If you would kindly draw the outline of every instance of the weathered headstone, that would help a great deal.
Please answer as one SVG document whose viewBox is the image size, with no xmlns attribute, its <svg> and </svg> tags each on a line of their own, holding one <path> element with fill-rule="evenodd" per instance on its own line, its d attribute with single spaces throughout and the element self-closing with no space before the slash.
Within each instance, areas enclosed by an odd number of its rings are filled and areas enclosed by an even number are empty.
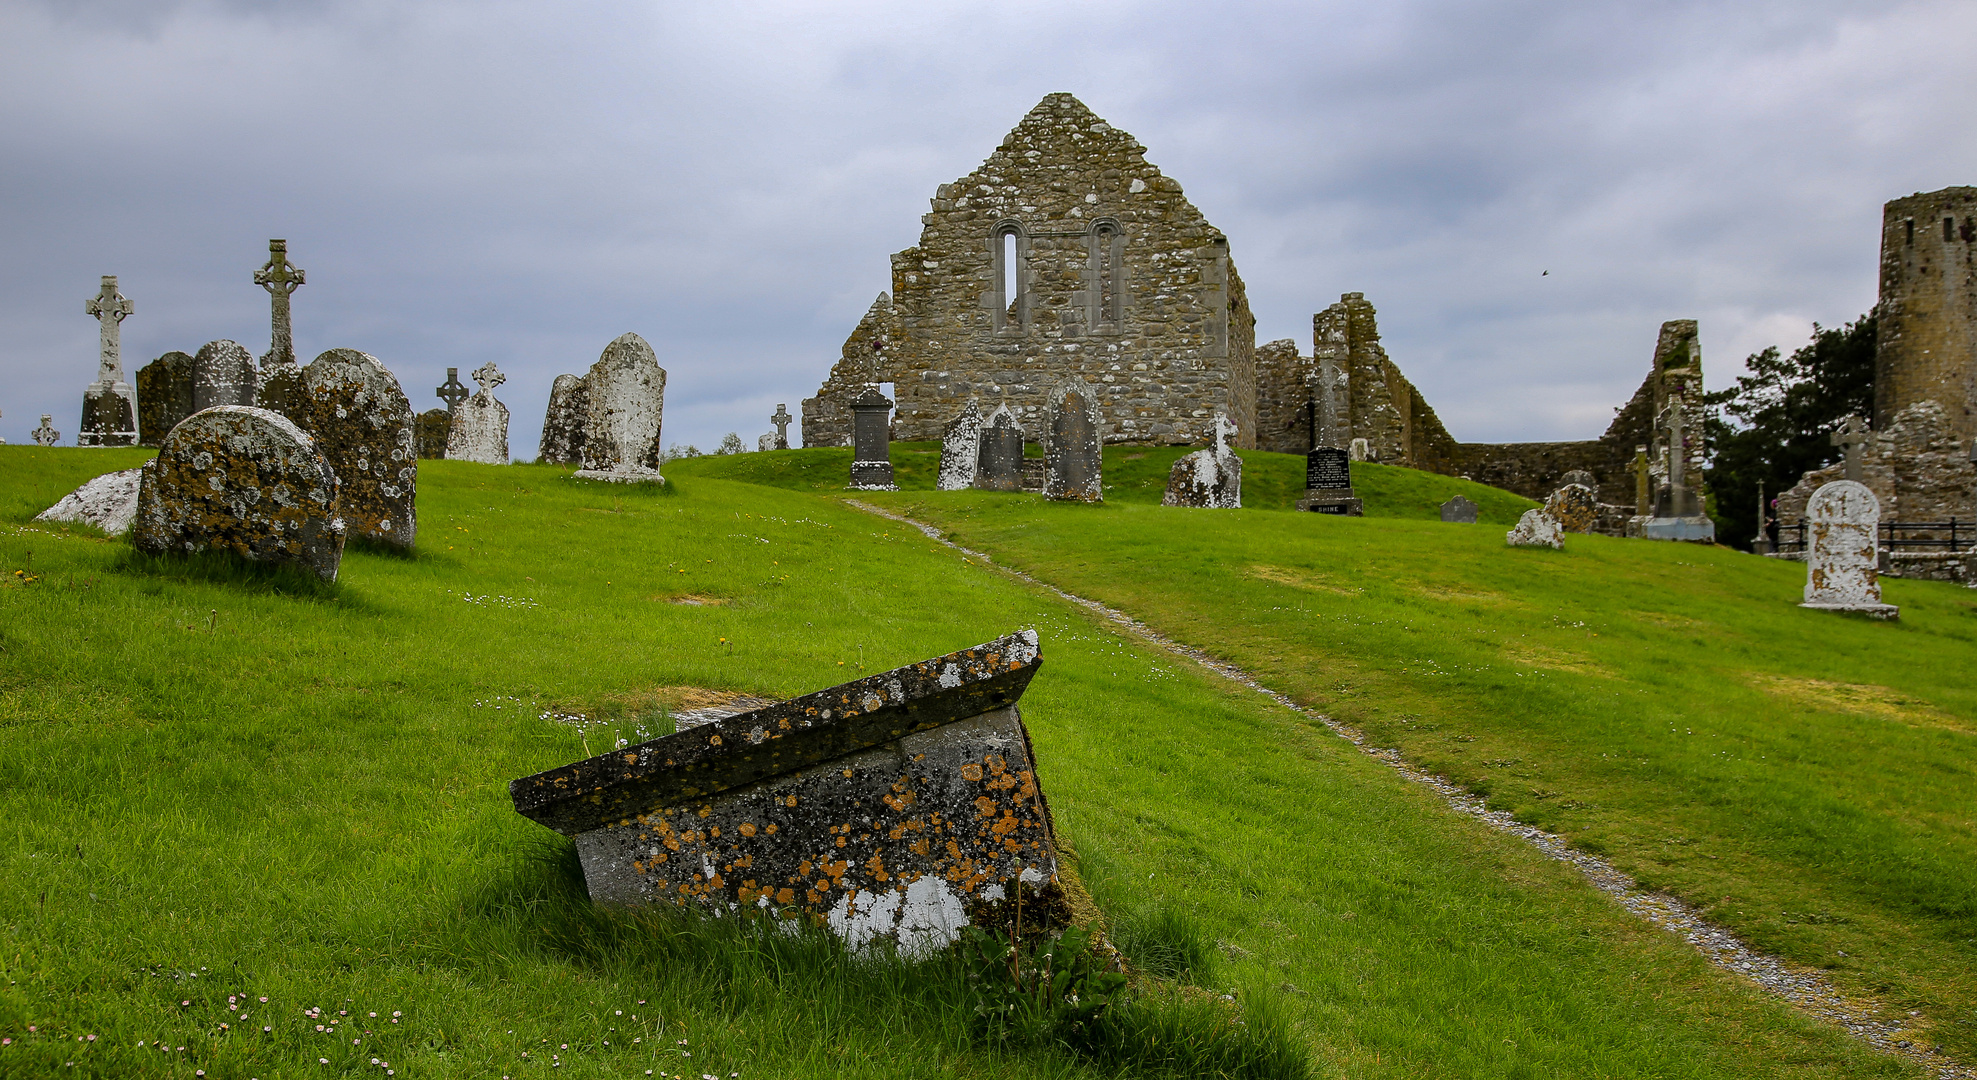
<svg viewBox="0 0 1977 1080">
<path fill-rule="evenodd" d="M 52 427 L 52 414 L 42 414 L 40 426 L 30 433 L 36 444 L 44 447 L 56 445 L 61 437 L 61 433 Z"/>
<path fill-rule="evenodd" d="M 1171 470 L 1163 501 L 1165 506 L 1236 509 L 1241 507 L 1242 460 L 1227 446 L 1227 438 L 1236 432 L 1235 425 L 1219 412 L 1214 419 L 1214 439 L 1211 447 L 1185 455 L 1177 460 Z"/>
<path fill-rule="evenodd" d="M 158 447 L 171 428 L 194 412 L 195 357 L 180 351 L 166 353 L 138 370 L 135 377 L 138 402 L 139 441 L 143 446 Z"/>
<path fill-rule="evenodd" d="M 650 345 L 635 333 L 627 333 L 612 341 L 586 375 L 588 397 L 581 454 L 584 466 L 575 476 L 617 482 L 665 482 L 660 470 L 664 452 L 661 437 L 666 372 L 658 364 Z"/>
<path fill-rule="evenodd" d="M 756 447 L 757 452 L 768 452 L 778 449 L 777 443 L 778 441 L 776 433 L 770 432 L 758 436 Z"/>
<path fill-rule="evenodd" d="M 948 424 L 944 432 L 937 484 L 937 490 L 959 490 L 973 487 L 979 469 L 984 422 L 976 401 L 970 400 L 955 419 Z"/>
<path fill-rule="evenodd" d="M 787 436 L 787 427 L 795 419 L 787 412 L 785 404 L 779 403 L 776 411 L 770 418 L 776 429 L 773 439 L 773 449 L 780 450 L 785 450 L 790 448 Z"/>
<path fill-rule="evenodd" d="M 197 413 L 173 428 L 154 460 L 143 467 L 132 539 L 137 550 L 154 555 L 223 551 L 257 562 L 297 564 L 332 582 L 337 577 L 344 540 L 344 525 L 338 514 L 338 477 L 312 438 L 284 416 L 265 410 L 242 406 L 220 406 Z"/>
<path fill-rule="evenodd" d="M 853 433 L 854 458 L 851 464 L 849 488 L 855 490 L 896 490 L 889 453 L 891 400 L 885 397 L 876 386 L 870 386 L 849 404 L 854 414 Z"/>
<path fill-rule="evenodd" d="M 1057 386 L 1050 394 L 1046 424 L 1044 456 L 1046 474 L 1043 493 L 1046 499 L 1065 501 L 1102 502 L 1102 428 L 1097 397 L 1082 380 L 1073 378 Z"/>
<path fill-rule="evenodd" d="M 1713 543 L 1715 535 L 1714 522 L 1704 511 L 1697 492 L 1688 482 L 1687 471 L 1689 432 L 1685 430 L 1685 390 L 1671 396 L 1667 414 L 1667 482 L 1658 495 L 1653 515 L 1642 527 L 1643 536 L 1652 539 Z"/>
<path fill-rule="evenodd" d="M 1563 550 L 1563 531 L 1558 521 L 1541 508 L 1526 510 L 1514 528 L 1505 535 L 1508 546 L 1525 547 L 1546 547 Z"/>
<path fill-rule="evenodd" d="M 1596 495 L 1592 488 L 1578 483 L 1565 483 L 1546 499 L 1544 511 L 1557 522 L 1564 531 L 1575 533 L 1591 533 L 1599 521 L 1599 508 Z"/>
<path fill-rule="evenodd" d="M 317 449 L 329 462 L 341 483 L 340 513 L 352 536 L 408 549 L 416 539 L 417 447 L 412 409 L 396 378 L 373 356 L 351 349 L 330 349 L 303 368 L 299 425 L 313 437 Z"/>
<path fill-rule="evenodd" d="M 978 489 L 1002 491 L 1023 491 L 1024 432 L 1019 422 L 1006 405 L 999 405 L 990 415 L 985 423 L 979 448 L 978 465 L 972 485 Z"/>
<path fill-rule="evenodd" d="M 445 459 L 448 440 L 451 432 L 452 416 L 445 408 L 434 408 L 418 414 L 414 417 L 415 437 L 418 458 L 430 460 Z"/>
<path fill-rule="evenodd" d="M 254 283 L 267 290 L 271 298 L 271 343 L 269 352 L 261 359 L 263 367 L 270 370 L 297 366 L 297 358 L 293 347 L 290 299 L 294 291 L 305 283 L 305 272 L 288 262 L 285 239 L 270 239 L 269 244 L 270 260 L 254 273 Z"/>
<path fill-rule="evenodd" d="M 1562 487 L 1569 485 L 1578 484 L 1596 492 L 1599 486 L 1595 477 L 1590 471 L 1581 469 L 1568 470 L 1560 479 L 1557 486 Z"/>
<path fill-rule="evenodd" d="M 135 468 L 97 476 L 86 482 L 52 506 L 35 517 L 36 521 L 79 523 L 94 526 L 111 535 L 119 535 L 129 530 L 136 512 L 141 469 Z"/>
<path fill-rule="evenodd" d="M 1861 612 L 1877 618 L 1897 619 L 1900 608 L 1883 603 L 1877 574 L 1879 501 L 1871 490 L 1857 481 L 1839 480 L 1821 486 L 1807 503 L 1806 557 L 1808 572 L 1802 607 L 1824 610 Z"/>
<path fill-rule="evenodd" d="M 86 387 L 77 441 L 77 446 L 130 446 L 138 441 L 136 393 L 123 372 L 120 349 L 120 322 L 134 312 L 133 304 L 119 292 L 116 275 L 103 275 L 99 293 L 86 302 L 86 313 L 99 320 L 99 369 L 96 380 Z"/>
<path fill-rule="evenodd" d="M 561 464 L 581 464 L 585 425 L 588 418 L 589 403 L 588 384 L 585 378 L 562 373 L 553 382 L 542 430 L 539 453 L 542 461 Z"/>
<path fill-rule="evenodd" d="M 1366 462 L 1374 460 L 1375 455 L 1367 438 L 1353 438 L 1350 442 L 1348 448 L 1349 460 L 1357 462 Z"/>
<path fill-rule="evenodd" d="M 493 389 L 506 380 L 493 362 L 486 362 L 472 374 L 481 389 L 465 402 L 453 417 L 446 452 L 447 459 L 502 465 L 509 464 L 508 445 L 509 409 L 493 396 Z"/>
<path fill-rule="evenodd" d="M 1461 494 L 1456 494 L 1440 506 L 1440 520 L 1446 523 L 1462 523 L 1473 524 L 1478 522 L 1479 507 L 1475 503 Z"/>
<path fill-rule="evenodd" d="M 201 347 L 194 361 L 193 403 L 195 412 L 221 405 L 253 406 L 256 400 L 257 380 L 252 356 L 245 348 L 232 340 L 223 339 L 209 342 Z"/>
<path fill-rule="evenodd" d="M 1306 489 L 1296 504 L 1297 510 L 1344 516 L 1363 516 L 1363 501 L 1355 496 L 1351 484 L 1349 452 L 1334 446 L 1318 446 L 1307 452 Z"/>
<path fill-rule="evenodd" d="M 574 839 L 591 900 L 612 906 L 679 905 L 720 916 L 744 906 L 821 921 L 855 947 L 887 937 L 913 955 L 951 944 L 971 924 L 994 929 L 1012 922 L 1019 888 L 1023 922 L 1045 930 L 1064 918 L 1052 823 L 1017 702 L 1042 660 L 1036 631 L 1025 631 L 974 647 L 720 720 L 511 782 L 510 791 L 517 812 Z"/>
</svg>

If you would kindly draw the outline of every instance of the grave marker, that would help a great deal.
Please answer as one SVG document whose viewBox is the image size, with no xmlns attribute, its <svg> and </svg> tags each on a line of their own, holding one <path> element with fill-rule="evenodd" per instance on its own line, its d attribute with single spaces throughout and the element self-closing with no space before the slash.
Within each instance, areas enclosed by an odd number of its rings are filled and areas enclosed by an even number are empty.
<svg viewBox="0 0 1977 1080">
<path fill-rule="evenodd" d="M 465 402 L 452 418 L 446 449 L 446 459 L 500 465 L 509 464 L 508 443 L 510 410 L 493 396 L 493 389 L 506 380 L 492 361 L 484 364 L 472 374 L 481 389 Z"/>
<path fill-rule="evenodd" d="M 460 383 L 457 377 L 458 367 L 448 367 L 446 381 L 433 391 L 443 402 L 449 415 L 455 413 L 459 405 L 473 394 L 467 387 Z"/>
<path fill-rule="evenodd" d="M 1059 385 L 1050 395 L 1046 431 L 1044 496 L 1048 499 L 1063 501 L 1102 502 L 1102 428 L 1096 396 L 1083 381 L 1074 378 Z"/>
<path fill-rule="evenodd" d="M 937 490 L 959 490 L 974 487 L 979 468 L 984 422 L 977 403 L 970 399 L 955 419 L 949 423 L 944 431 L 937 483 Z"/>
<path fill-rule="evenodd" d="M 665 482 L 660 470 L 664 455 L 661 440 L 666 375 L 649 344 L 636 333 L 625 333 L 609 344 L 584 378 L 587 385 L 586 417 L 580 451 L 584 466 L 575 476 L 614 482 Z"/>
<path fill-rule="evenodd" d="M 307 431 L 338 477 L 341 486 L 340 513 L 353 536 L 408 549 L 415 542 L 417 528 L 416 499 L 417 457 L 416 430 L 411 407 L 396 378 L 373 356 L 351 349 L 330 349 L 302 369 L 297 425 Z"/>
<path fill-rule="evenodd" d="M 973 484 L 977 489 L 1003 491 L 1023 491 L 1023 454 L 1024 430 L 1007 405 L 999 405 L 986 420 L 979 449 L 978 464 Z"/>
<path fill-rule="evenodd" d="M 779 403 L 776 411 L 770 418 L 776 429 L 774 436 L 773 449 L 780 450 L 786 450 L 790 448 L 787 436 L 787 426 L 795 419 L 787 412 L 785 404 Z"/>
<path fill-rule="evenodd" d="M 996 929 L 1011 921 L 1019 887 L 1025 924 L 1047 930 L 1062 909 L 1052 822 L 1017 703 L 1042 660 L 1036 631 L 1023 631 L 981 645 L 680 731 L 670 736 L 515 780 L 509 788 L 517 812 L 574 839 L 591 900 L 609 906 L 681 905 L 717 916 L 744 906 L 819 920 L 855 947 L 887 937 L 913 955 L 947 946 L 970 924 Z"/>
<path fill-rule="evenodd" d="M 129 531 L 136 513 L 142 468 L 135 468 L 101 475 L 91 479 L 35 517 L 34 521 L 66 522 L 92 525 L 111 535 L 119 535 Z"/>
<path fill-rule="evenodd" d="M 542 461 L 563 464 L 581 464 L 583 459 L 584 431 L 590 404 L 587 378 L 562 373 L 553 382 L 541 435 L 539 454 Z"/>
<path fill-rule="evenodd" d="M 1839 480 L 1822 485 L 1807 502 L 1807 580 L 1802 607 L 1823 610 L 1861 612 L 1880 619 L 1896 619 L 1900 608 L 1882 602 L 1877 572 L 1879 501 L 1871 490 L 1857 481 Z"/>
<path fill-rule="evenodd" d="M 1297 510 L 1343 516 L 1363 516 L 1363 502 L 1354 495 L 1351 484 L 1349 452 L 1334 446 L 1319 446 L 1307 452 L 1306 489 L 1296 505 Z"/>
<path fill-rule="evenodd" d="M 1479 521 L 1479 509 L 1476 503 L 1457 493 L 1440 506 L 1440 520 L 1446 523 L 1462 523 L 1473 524 Z"/>
<path fill-rule="evenodd" d="M 195 412 L 221 405 L 253 406 L 256 402 L 257 379 L 252 356 L 245 348 L 232 340 L 223 339 L 210 342 L 201 347 L 193 362 L 193 404 Z"/>
<path fill-rule="evenodd" d="M 224 552 L 257 562 L 297 564 L 330 582 L 337 578 L 345 534 L 339 511 L 338 476 L 311 437 L 279 413 L 245 406 L 220 406 L 197 413 L 172 429 L 155 459 L 142 468 L 132 540 L 137 550 L 153 555 Z"/>
<path fill-rule="evenodd" d="M 1871 438 L 1867 428 L 1858 415 L 1848 415 L 1841 429 L 1828 436 L 1832 445 L 1843 449 L 1845 464 L 1844 479 L 1857 483 L 1862 481 L 1861 450 Z"/>
<path fill-rule="evenodd" d="M 1545 547 L 1561 550 L 1563 532 L 1560 523 L 1543 509 L 1539 508 L 1525 511 L 1516 526 L 1506 534 L 1506 542 L 1509 546 L 1524 547 Z"/>
<path fill-rule="evenodd" d="M 1240 509 L 1242 461 L 1227 445 L 1227 438 L 1236 433 L 1236 426 L 1219 412 L 1214 419 L 1213 446 L 1183 456 L 1174 463 L 1163 498 L 1163 506 Z"/>
<path fill-rule="evenodd" d="M 849 404 L 854 414 L 853 436 L 854 456 L 851 464 L 849 488 L 855 490 L 897 490 L 893 480 L 893 466 L 889 459 L 890 413 L 893 403 L 874 386 L 869 386 Z"/>
<path fill-rule="evenodd" d="M 1576 483 L 1569 483 L 1560 487 L 1549 496 L 1544 505 L 1545 513 L 1559 523 L 1560 528 L 1567 532 L 1590 533 L 1598 523 L 1599 513 L 1596 495 L 1590 487 Z"/>
<path fill-rule="evenodd" d="M 54 446 L 61 437 L 60 432 L 52 428 L 52 414 L 42 414 L 40 426 L 30 434 L 38 446 Z"/>
<path fill-rule="evenodd" d="M 1675 392 L 1671 393 L 1667 414 L 1668 432 L 1667 481 L 1656 503 L 1653 516 L 1645 522 L 1642 531 L 1646 538 L 1713 543 L 1715 536 L 1714 522 L 1704 512 L 1695 492 L 1687 483 L 1687 434 L 1684 427 L 1685 400 L 1678 383 Z"/>
<path fill-rule="evenodd" d="M 305 283 L 305 272 L 288 262 L 285 239 L 270 239 L 269 244 L 269 261 L 253 274 L 254 283 L 263 287 L 271 296 L 271 345 L 268 354 L 262 358 L 263 369 L 270 369 L 297 364 L 292 338 L 290 299 L 294 291 Z"/>
<path fill-rule="evenodd" d="M 136 394 L 124 375 L 120 350 L 120 324 L 123 319 L 134 313 L 133 303 L 119 292 L 116 275 L 102 275 L 99 293 L 86 302 L 85 312 L 99 321 L 99 369 L 96 380 L 86 387 L 77 446 L 128 446 L 138 441 Z"/>
<path fill-rule="evenodd" d="M 136 371 L 140 445 L 158 447 L 170 429 L 194 412 L 195 357 L 183 352 L 172 350 Z"/>
</svg>

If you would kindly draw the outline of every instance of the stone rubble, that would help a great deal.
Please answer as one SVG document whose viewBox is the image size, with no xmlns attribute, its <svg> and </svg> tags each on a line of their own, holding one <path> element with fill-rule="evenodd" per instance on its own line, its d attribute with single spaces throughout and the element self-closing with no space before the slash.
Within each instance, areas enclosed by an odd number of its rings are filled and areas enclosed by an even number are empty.
<svg viewBox="0 0 1977 1080">
<path fill-rule="evenodd" d="M 297 564 L 329 582 L 336 580 L 345 538 L 344 525 L 338 515 L 339 478 L 312 438 L 288 419 L 270 411 L 244 406 L 220 406 L 197 413 L 173 428 L 154 460 L 143 466 L 132 540 L 138 550 L 151 555 L 224 552 L 257 562 Z"/>
<path fill-rule="evenodd" d="M 492 395 L 494 388 L 506 380 L 493 362 L 487 362 L 474 372 L 473 377 L 481 389 L 461 404 L 451 421 L 445 456 L 450 460 L 462 460 L 486 464 L 505 465 L 510 463 L 508 449 L 509 409 Z"/>
<path fill-rule="evenodd" d="M 667 736 L 511 782 L 516 811 L 575 840 L 591 900 L 614 906 L 669 904 L 721 915 L 745 906 L 818 918 L 855 948 L 884 937 L 916 956 L 951 944 L 968 924 L 994 927 L 1006 920 L 1020 887 L 1024 924 L 1047 928 L 1065 916 L 1052 823 L 1017 703 L 1043 658 L 1033 629 L 787 701 L 683 729 Z"/>
<path fill-rule="evenodd" d="M 324 352 L 303 369 L 296 425 L 308 432 L 337 475 L 341 486 L 340 513 L 352 536 L 409 550 L 416 538 L 417 443 L 412 409 L 396 378 L 373 356 L 356 350 L 338 348 Z"/>
<path fill-rule="evenodd" d="M 587 397 L 581 454 L 583 465 L 576 477 L 616 482 L 665 482 L 660 469 L 665 454 L 661 439 L 666 372 L 658 364 L 651 346 L 636 333 L 625 333 L 610 343 L 586 375 Z"/>
<path fill-rule="evenodd" d="M 142 468 L 134 468 L 105 474 L 91 479 L 33 519 L 37 521 L 76 523 L 94 526 L 111 535 L 120 535 L 129 531 L 136 513 Z"/>
</svg>

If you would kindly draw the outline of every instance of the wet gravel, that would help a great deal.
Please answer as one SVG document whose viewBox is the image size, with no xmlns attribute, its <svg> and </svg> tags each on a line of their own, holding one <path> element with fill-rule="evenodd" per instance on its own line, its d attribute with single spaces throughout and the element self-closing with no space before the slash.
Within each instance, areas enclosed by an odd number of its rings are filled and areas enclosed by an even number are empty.
<svg viewBox="0 0 1977 1080">
<path fill-rule="evenodd" d="M 1498 831 L 1518 837 L 1547 856 L 1577 868 L 1593 886 L 1612 897 L 1629 912 L 1684 939 L 1713 964 L 1748 979 L 1814 1017 L 1840 1027 L 1879 1050 L 1910 1061 L 1940 1080 L 1977 1080 L 1977 1071 L 1946 1058 L 1939 1049 L 1911 1036 L 1900 1021 L 1886 1018 L 1873 1006 L 1845 996 L 1824 974 L 1754 950 L 1726 929 L 1708 921 L 1692 905 L 1670 895 L 1640 889 L 1632 878 L 1603 859 L 1572 848 L 1566 838 L 1517 821 L 1508 813 L 1489 809 L 1482 799 L 1443 778 L 1424 771 L 1404 760 L 1397 749 L 1373 746 L 1359 729 L 1308 709 L 1263 684 L 1246 671 L 1185 644 L 1174 641 L 1124 612 L 1070 593 L 1015 569 L 995 563 L 990 555 L 955 544 L 931 526 L 857 500 L 846 499 L 853 508 L 914 527 L 933 540 L 1012 577 L 1089 610 L 1154 645 L 1181 656 L 1315 720 L 1408 779 L 1437 791 L 1452 808 Z"/>
</svg>

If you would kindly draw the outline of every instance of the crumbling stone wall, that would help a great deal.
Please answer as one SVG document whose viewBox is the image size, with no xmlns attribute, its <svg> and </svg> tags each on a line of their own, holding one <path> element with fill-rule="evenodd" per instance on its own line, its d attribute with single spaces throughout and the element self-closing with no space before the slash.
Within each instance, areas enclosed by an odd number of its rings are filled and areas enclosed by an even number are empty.
<svg viewBox="0 0 1977 1080">
<path fill-rule="evenodd" d="M 1906 407 L 1885 430 L 1875 430 L 1861 449 L 1861 481 L 1878 497 L 1883 521 L 1942 521 L 1977 522 L 1977 464 L 1973 464 L 1950 410 L 1930 399 Z M 1808 498 L 1823 484 L 1845 477 L 1844 463 L 1809 472 L 1793 487 L 1778 495 L 1777 520 L 1788 524 L 1803 519 Z"/>
<path fill-rule="evenodd" d="M 886 322 L 877 304 L 846 345 L 844 358 L 816 397 L 804 402 L 804 445 L 843 444 L 849 421 L 838 402 L 851 382 L 893 382 L 898 406 L 893 429 L 900 440 L 934 440 L 972 396 L 988 408 L 1005 403 L 1030 427 L 1043 415 L 1047 390 L 1067 378 L 1081 378 L 1094 389 L 1108 442 L 1183 445 L 1208 441 L 1218 410 L 1238 423 L 1240 446 L 1255 445 L 1254 320 L 1225 239 L 1184 196 L 1180 185 L 1146 160 L 1141 143 L 1097 116 L 1069 93 L 1046 96 L 974 172 L 937 190 L 918 245 L 893 255 L 892 326 L 884 349 L 873 352 L 871 374 L 861 375 L 860 336 Z M 1014 272 L 1015 289 L 1005 288 L 1005 268 Z"/>
<path fill-rule="evenodd" d="M 1292 339 L 1280 339 L 1255 347 L 1256 395 L 1256 448 L 1281 453 L 1302 453 L 1314 446 L 1315 420 L 1311 418 L 1307 380 L 1313 376 L 1312 359 L 1300 355 L 1297 343 Z"/>
<path fill-rule="evenodd" d="M 1888 431 L 1898 415 L 1920 401 L 1935 400 L 1943 408 L 1950 434 L 1967 446 L 1977 435 L 1977 187 L 1952 187 L 1928 194 L 1919 193 L 1885 203 L 1881 252 L 1873 428 Z"/>
<path fill-rule="evenodd" d="M 868 386 L 890 380 L 886 355 L 893 342 L 899 340 L 898 326 L 888 294 L 881 292 L 843 345 L 840 358 L 815 397 L 804 399 L 801 404 L 803 446 L 807 447 L 850 446 L 853 440 L 853 415 L 850 403 Z"/>
</svg>

